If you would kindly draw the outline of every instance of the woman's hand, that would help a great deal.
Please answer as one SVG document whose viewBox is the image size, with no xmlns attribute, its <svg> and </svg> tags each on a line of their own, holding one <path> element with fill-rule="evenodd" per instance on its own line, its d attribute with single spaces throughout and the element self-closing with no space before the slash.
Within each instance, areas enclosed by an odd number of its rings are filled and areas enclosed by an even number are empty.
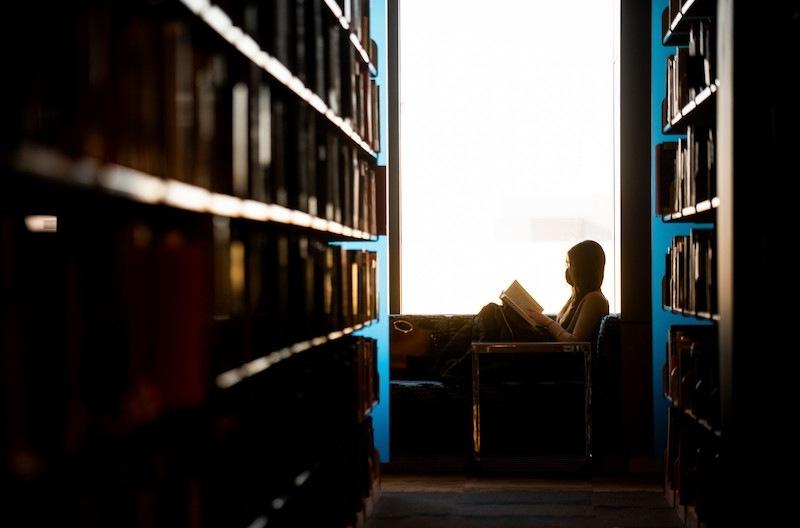
<svg viewBox="0 0 800 528">
<path fill-rule="evenodd" d="M 552 319 L 540 312 L 530 309 L 525 309 L 526 313 L 539 325 L 547 327 L 548 325 L 552 323 Z"/>
</svg>

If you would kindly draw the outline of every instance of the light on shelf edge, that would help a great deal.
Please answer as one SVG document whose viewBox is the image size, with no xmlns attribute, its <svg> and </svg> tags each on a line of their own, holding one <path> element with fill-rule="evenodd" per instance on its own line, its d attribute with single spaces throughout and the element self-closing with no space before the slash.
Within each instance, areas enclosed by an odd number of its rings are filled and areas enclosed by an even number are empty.
<svg viewBox="0 0 800 528">
<path fill-rule="evenodd" d="M 215 5 L 209 5 L 201 14 L 201 16 L 208 24 L 210 26 L 224 36 L 225 31 L 232 25 L 232 21 L 224 11 Z"/>
<path fill-rule="evenodd" d="M 343 17 L 343 13 L 339 5 L 333 0 L 325 0 L 325 3 L 336 17 L 337 19 Z"/>
<path fill-rule="evenodd" d="M 57 232 L 58 219 L 57 216 L 51 215 L 29 215 L 24 218 L 25 225 L 30 232 L 45 232 L 52 233 Z"/>
<path fill-rule="evenodd" d="M 226 195 L 216 193 L 212 193 L 210 198 L 208 210 L 213 214 L 231 217 L 237 217 L 241 215 L 243 207 L 242 199 Z"/>
<path fill-rule="evenodd" d="M 311 341 L 305 341 L 294 344 L 290 348 L 291 352 L 294 354 L 300 353 L 309 349 L 313 347 Z"/>
<path fill-rule="evenodd" d="M 166 189 L 163 201 L 167 204 L 180 208 L 198 212 L 202 212 L 208 209 L 210 201 L 210 193 L 205 189 L 177 181 L 171 180 L 166 182 Z"/>
<path fill-rule="evenodd" d="M 98 177 L 99 184 L 106 189 L 131 197 L 141 202 L 153 204 L 161 202 L 166 196 L 167 190 L 165 183 L 160 179 L 140 172 L 130 168 L 112 164 L 105 167 L 100 173 Z"/>
<path fill-rule="evenodd" d="M 252 220 L 265 221 L 270 220 L 270 209 L 268 205 L 264 203 L 252 200 L 242 200 L 242 215 L 247 218 Z"/>
<path fill-rule="evenodd" d="M 200 14 L 200 12 L 208 8 L 209 4 L 208 0 L 181 0 L 188 8 L 196 14 Z"/>
</svg>

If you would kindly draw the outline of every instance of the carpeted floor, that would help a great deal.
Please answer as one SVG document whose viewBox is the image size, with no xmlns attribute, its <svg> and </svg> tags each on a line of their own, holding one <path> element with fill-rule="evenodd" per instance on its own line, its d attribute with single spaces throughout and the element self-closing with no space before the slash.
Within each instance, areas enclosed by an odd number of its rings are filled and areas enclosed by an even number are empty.
<svg viewBox="0 0 800 528">
<path fill-rule="evenodd" d="M 577 528 L 624 527 L 671 528 L 683 525 L 659 490 L 631 487 L 579 485 L 563 486 L 550 486 L 546 483 L 530 483 L 518 482 L 511 486 L 494 483 L 462 486 L 455 482 L 433 483 L 429 485 L 405 485 L 389 482 L 367 524 L 367 528 L 393 528 L 397 527 L 432 528 L 506 528 Z"/>
</svg>

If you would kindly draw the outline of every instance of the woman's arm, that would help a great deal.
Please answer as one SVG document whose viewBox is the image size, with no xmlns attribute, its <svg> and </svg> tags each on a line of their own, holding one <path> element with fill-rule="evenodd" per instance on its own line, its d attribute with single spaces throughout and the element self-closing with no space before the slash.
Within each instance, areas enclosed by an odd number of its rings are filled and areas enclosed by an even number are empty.
<svg viewBox="0 0 800 528">
<path fill-rule="evenodd" d="M 580 307 L 580 311 L 576 315 L 577 318 L 573 333 L 569 332 L 560 325 L 554 320 L 543 314 L 531 314 L 538 324 L 546 327 L 551 336 L 557 341 L 591 341 L 597 324 L 603 316 L 607 315 L 609 310 L 608 303 L 604 296 L 599 293 L 592 292 L 585 297 Z"/>
</svg>

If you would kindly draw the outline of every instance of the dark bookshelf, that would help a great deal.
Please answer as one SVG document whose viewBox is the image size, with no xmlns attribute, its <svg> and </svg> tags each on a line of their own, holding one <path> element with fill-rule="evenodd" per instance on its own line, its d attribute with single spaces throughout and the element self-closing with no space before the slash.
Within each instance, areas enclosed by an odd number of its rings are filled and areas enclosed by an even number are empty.
<svg viewBox="0 0 800 528">
<path fill-rule="evenodd" d="M 360 28 L 345 30 L 323 2 L 280 0 L 274 2 L 182 0 L 165 2 L 93 0 L 52 7 L 44 17 L 39 6 L 13 4 L 7 15 L 16 22 L 0 38 L 0 53 L 15 75 L 0 100 L 0 166 L 6 173 L 0 197 L 0 342 L 4 404 L 0 410 L 4 480 L 9 486 L 9 518 L 25 515 L 30 524 L 155 526 L 361 526 L 378 493 L 379 466 L 370 411 L 378 399 L 377 343 L 357 333 L 378 320 L 377 251 L 348 249 L 338 241 L 377 239 L 376 154 L 379 149 L 376 85 L 369 75 L 368 4 L 360 0 L 353 11 L 362 13 Z"/>
<path fill-rule="evenodd" d="M 665 466 L 666 489 L 672 492 L 672 506 L 685 523 L 695 525 L 714 524 L 720 515 L 718 496 L 707 490 L 720 479 L 721 403 L 718 314 L 719 310 L 719 255 L 717 251 L 717 220 L 722 206 L 717 183 L 717 144 L 719 140 L 716 128 L 718 94 L 723 88 L 717 76 L 715 1 L 692 1 L 670 0 L 662 14 L 662 43 L 667 46 L 681 46 L 666 61 L 666 91 L 662 106 L 662 132 L 667 135 L 687 135 L 656 146 L 656 221 L 687 224 L 686 232 L 674 236 L 666 251 L 662 293 L 662 308 L 674 314 L 711 323 L 706 325 L 688 325 L 672 322 L 666 336 L 667 354 L 662 370 L 662 383 L 668 400 Z"/>
</svg>

